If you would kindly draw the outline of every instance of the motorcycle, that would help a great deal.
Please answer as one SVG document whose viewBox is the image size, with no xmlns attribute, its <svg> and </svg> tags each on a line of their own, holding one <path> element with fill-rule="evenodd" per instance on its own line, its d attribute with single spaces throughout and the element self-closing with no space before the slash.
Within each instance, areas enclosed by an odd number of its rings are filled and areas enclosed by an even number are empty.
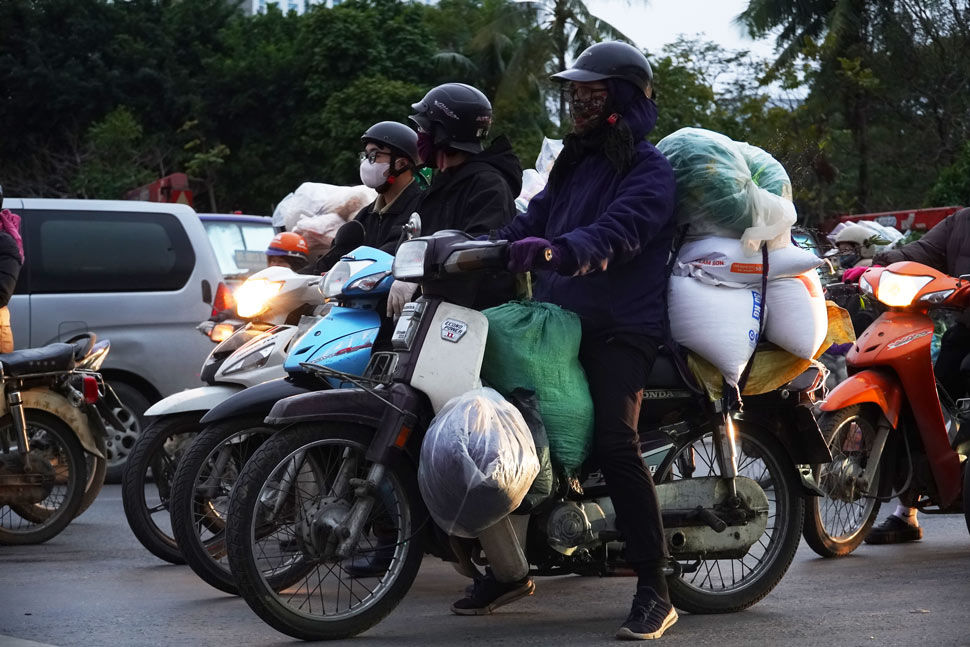
<svg viewBox="0 0 970 647">
<path fill-rule="evenodd" d="M 319 289 L 322 278 L 318 276 L 297 274 L 288 268 L 276 266 L 263 269 L 246 280 L 236 292 L 237 312 L 250 322 L 214 348 L 203 364 L 200 377 L 206 385 L 171 395 L 150 407 L 143 415 L 155 418 L 139 437 L 128 458 L 122 482 L 122 499 L 129 526 L 142 545 L 159 558 L 174 564 L 183 564 L 184 560 L 167 522 L 172 481 L 179 460 L 191 441 L 202 429 L 201 419 L 209 410 L 249 387 L 283 375 L 283 362 L 292 341 L 309 324 L 297 325 L 302 315 L 309 314 L 325 301 Z"/>
<path fill-rule="evenodd" d="M 886 268 L 870 268 L 860 278 L 859 289 L 890 308 L 863 331 L 845 359 L 851 375 L 830 393 L 822 405 L 821 427 L 834 460 L 816 467 L 816 479 L 826 496 L 810 502 L 804 530 L 805 541 L 822 557 L 847 556 L 861 544 L 874 523 L 881 503 L 897 495 L 902 503 L 926 513 L 964 513 L 970 531 L 970 471 L 967 460 L 970 453 L 970 399 L 954 401 L 935 380 L 931 352 L 934 324 L 929 314 L 936 309 L 966 309 L 970 304 L 970 284 L 965 277 L 953 278 L 927 266 L 912 262 L 898 262 Z"/>
<path fill-rule="evenodd" d="M 392 335 L 392 351 L 374 354 L 359 388 L 303 394 L 277 403 L 265 422 L 284 429 L 261 446 L 242 470 L 230 500 L 227 534 L 230 567 L 244 600 L 266 622 L 285 634 L 307 640 L 347 638 L 365 631 L 389 614 L 409 591 L 425 552 L 450 561 L 467 577 L 481 575 L 476 567 L 486 561 L 499 579 L 509 581 L 529 575 L 606 574 L 622 563 L 622 536 L 602 478 L 590 469 L 580 491 L 561 486 L 552 500 L 528 514 L 510 515 L 471 542 L 447 536 L 429 517 L 418 489 L 416 476 L 423 435 L 434 415 L 449 399 L 481 386 L 479 375 L 487 332 L 486 316 L 469 307 L 484 276 L 506 270 L 508 244 L 504 241 L 473 241 L 463 232 L 447 231 L 401 244 L 392 269 L 397 280 L 420 282 L 422 297 L 406 305 Z M 744 411 L 731 410 L 690 388 L 669 356 L 660 357 L 648 382 L 640 428 L 644 458 L 655 477 L 671 561 L 670 592 L 675 605 L 693 613 L 723 613 L 745 609 L 767 595 L 785 574 L 799 543 L 806 495 L 817 494 L 801 464 L 826 461 L 830 457 L 809 408 L 822 382 L 821 372 L 814 368 L 780 389 L 744 400 Z M 355 565 L 369 556 L 380 556 L 387 566 L 381 573 L 362 573 Z M 305 368 L 329 379 L 345 377 L 328 368 L 306 364 Z"/>
<path fill-rule="evenodd" d="M 174 536 L 186 561 L 202 579 L 217 589 L 232 594 L 237 592 L 235 582 L 228 568 L 225 546 L 225 520 L 229 497 L 237 475 L 248 458 L 276 429 L 264 424 L 263 419 L 278 399 L 277 393 L 287 382 L 296 383 L 308 391 L 343 387 L 348 383 L 336 379 L 323 383 L 306 374 L 301 364 L 329 367 L 353 376 L 361 375 L 367 365 L 384 323 L 381 312 L 393 279 L 390 273 L 393 257 L 383 251 L 361 246 L 345 256 L 326 273 L 322 291 L 334 306 L 293 344 L 283 366 L 290 377 L 251 388 L 236 396 L 242 403 L 241 408 L 229 410 L 233 402 L 226 401 L 221 412 L 215 409 L 204 419 L 203 424 L 215 419 L 192 443 L 179 465 L 173 484 L 170 515 Z M 261 400 L 268 392 L 273 399 Z"/>
<path fill-rule="evenodd" d="M 0 544 L 10 545 L 43 543 L 63 531 L 85 503 L 86 490 L 96 496 L 103 480 L 104 470 L 99 471 L 101 481 L 89 480 L 86 453 L 103 462 L 106 432 L 98 407 L 106 387 L 99 373 L 80 367 L 86 360 L 88 366 L 96 365 L 106 351 L 106 344 L 95 350 L 92 335 L 71 343 L 57 343 L 35 349 L 28 349 L 0 355 L 3 398 L 0 406 Z"/>
</svg>

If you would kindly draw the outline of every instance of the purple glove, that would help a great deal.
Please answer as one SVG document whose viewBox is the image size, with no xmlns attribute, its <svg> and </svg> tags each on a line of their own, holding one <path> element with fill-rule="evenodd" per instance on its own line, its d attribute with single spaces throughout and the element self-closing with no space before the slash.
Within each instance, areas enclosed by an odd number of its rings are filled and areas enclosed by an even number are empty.
<svg viewBox="0 0 970 647">
<path fill-rule="evenodd" d="M 508 268 L 511 273 L 523 273 L 535 269 L 543 269 L 555 271 L 559 266 L 562 256 L 561 252 L 546 239 L 535 237 L 529 237 L 512 243 L 509 248 L 509 259 Z"/>
</svg>

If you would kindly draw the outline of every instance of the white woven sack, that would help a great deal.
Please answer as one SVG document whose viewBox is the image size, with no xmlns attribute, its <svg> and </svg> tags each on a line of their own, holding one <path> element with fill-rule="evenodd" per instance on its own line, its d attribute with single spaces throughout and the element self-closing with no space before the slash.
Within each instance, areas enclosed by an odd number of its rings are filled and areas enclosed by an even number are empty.
<svg viewBox="0 0 970 647">
<path fill-rule="evenodd" d="M 757 344 L 759 325 L 762 309 L 760 288 L 736 288 L 710 285 L 689 277 L 671 276 L 668 289 L 668 307 L 671 330 L 675 341 L 699 355 L 718 368 L 729 384 L 736 385 Z"/>
<path fill-rule="evenodd" d="M 673 273 L 679 276 L 691 276 L 707 284 L 737 287 L 761 284 L 763 271 L 761 252 L 750 255 L 740 240 L 726 237 L 709 237 L 685 243 L 680 249 Z M 824 261 L 809 251 L 789 244 L 779 249 L 769 251 L 769 265 L 768 280 L 797 276 L 820 266 Z"/>
<path fill-rule="evenodd" d="M 766 305 L 766 317 L 764 335 L 767 340 L 803 359 L 812 359 L 827 336 L 828 317 L 825 299 L 820 280 L 816 272 L 812 271 L 794 278 L 780 279 L 770 282 L 767 288 Z"/>
</svg>

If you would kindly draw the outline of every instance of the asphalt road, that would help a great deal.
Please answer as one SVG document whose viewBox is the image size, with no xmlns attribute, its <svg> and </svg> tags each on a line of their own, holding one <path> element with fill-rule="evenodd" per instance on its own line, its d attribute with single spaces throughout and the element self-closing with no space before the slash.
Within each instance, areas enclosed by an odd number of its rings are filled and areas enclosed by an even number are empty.
<svg viewBox="0 0 970 647">
<path fill-rule="evenodd" d="M 57 538 L 41 546 L 0 548 L 0 647 L 22 647 L 39 644 L 62 646 L 217 645 L 245 646 L 299 644 L 262 623 L 241 600 L 209 588 L 185 566 L 171 566 L 156 559 L 140 546 L 125 524 L 119 486 L 107 486 L 94 506 Z M 970 646 L 970 538 L 962 516 L 924 517 L 925 539 L 917 544 L 863 548 L 842 560 L 821 560 L 803 543 L 788 574 L 770 596 L 746 612 L 722 616 L 683 616 L 661 641 L 668 646 L 827 645 L 837 646 L 892 645 Z M 362 647 L 377 645 L 461 646 L 526 644 L 568 646 L 615 644 L 611 636 L 626 615 L 635 582 L 630 578 L 592 578 L 570 577 L 539 579 L 537 595 L 504 608 L 490 617 L 456 617 L 447 608 L 468 583 L 448 566 L 428 558 L 409 596 L 384 623 L 346 644 Z"/>
</svg>

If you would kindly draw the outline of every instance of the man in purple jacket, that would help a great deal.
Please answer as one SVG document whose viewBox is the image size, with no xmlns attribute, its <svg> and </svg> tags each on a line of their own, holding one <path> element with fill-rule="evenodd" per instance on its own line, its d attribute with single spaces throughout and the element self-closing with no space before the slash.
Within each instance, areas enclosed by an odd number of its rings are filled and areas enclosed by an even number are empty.
<svg viewBox="0 0 970 647">
<path fill-rule="evenodd" d="M 605 478 L 626 543 L 626 557 L 639 575 L 631 615 L 616 634 L 619 639 L 657 639 L 678 617 L 670 602 L 663 570 L 668 559 L 655 487 L 639 453 L 637 428 L 642 392 L 664 335 L 666 267 L 674 232 L 674 177 L 667 159 L 645 139 L 657 120 L 657 108 L 652 99 L 652 71 L 643 53 L 625 43 L 599 43 L 585 50 L 570 69 L 553 76 L 567 92 L 574 132 L 565 138 L 564 148 L 551 171 L 547 188 L 531 200 L 528 211 L 498 232 L 498 237 L 514 241 L 510 249 L 510 271 L 536 273 L 535 298 L 559 305 L 580 315 L 584 332 L 580 356 L 588 379 L 595 410 L 594 454 Z M 531 580 L 510 584 L 479 580 L 467 598 L 455 603 L 456 613 L 493 608 L 533 592 Z"/>
</svg>

